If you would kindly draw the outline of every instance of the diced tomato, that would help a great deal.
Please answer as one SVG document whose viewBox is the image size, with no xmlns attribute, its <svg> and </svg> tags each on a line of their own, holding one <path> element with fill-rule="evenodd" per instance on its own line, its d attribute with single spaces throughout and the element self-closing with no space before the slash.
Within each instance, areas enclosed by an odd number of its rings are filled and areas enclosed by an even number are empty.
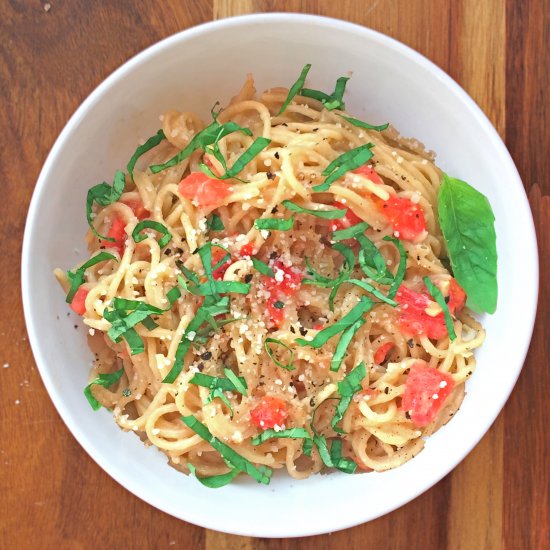
<svg viewBox="0 0 550 550">
<path fill-rule="evenodd" d="M 113 221 L 109 230 L 106 236 L 115 240 L 111 241 L 100 239 L 100 245 L 106 248 L 111 248 L 117 250 L 120 256 L 122 256 L 125 246 L 125 242 L 127 237 L 125 230 L 126 222 L 120 217 L 116 217 Z"/>
<path fill-rule="evenodd" d="M 379 346 L 374 355 L 374 361 L 376 365 L 381 365 L 385 360 L 388 353 L 394 346 L 393 342 L 388 342 Z"/>
<path fill-rule="evenodd" d="M 229 267 L 233 262 L 231 258 L 228 258 L 227 261 L 217 268 L 213 270 L 212 276 L 216 280 L 222 280 L 226 272 Z M 212 247 L 212 266 L 214 266 L 221 261 L 223 257 L 227 254 L 223 249 L 216 247 Z"/>
<path fill-rule="evenodd" d="M 426 234 L 426 222 L 424 213 L 420 206 L 414 203 L 409 199 L 400 197 L 396 195 L 391 195 L 389 199 L 385 201 L 376 198 L 374 201 L 380 211 L 392 226 L 394 231 L 399 238 L 403 240 L 414 241 L 421 240 Z"/>
<path fill-rule="evenodd" d="M 452 391 L 455 385 L 452 376 L 448 374 L 431 367 L 424 361 L 418 360 L 410 369 L 405 385 L 405 391 L 402 398 L 402 409 L 410 414 L 411 419 L 414 424 L 419 427 L 425 426 L 432 422 L 442 408 L 446 399 Z"/>
<path fill-rule="evenodd" d="M 354 170 L 353 172 L 361 175 L 367 178 L 373 182 L 377 184 L 382 184 L 383 182 L 380 176 L 376 173 L 374 169 L 366 164 Z"/>
<path fill-rule="evenodd" d="M 269 317 L 272 322 L 276 327 L 280 327 L 284 320 L 284 308 L 279 308 L 275 307 L 275 303 L 279 301 L 276 296 L 270 296 L 267 302 L 267 309 Z"/>
<path fill-rule="evenodd" d="M 332 232 L 333 231 L 347 228 L 357 224 L 364 221 L 356 215 L 349 207 L 342 203 L 335 201 L 332 206 L 338 209 L 347 209 L 346 215 L 342 218 L 332 220 L 329 226 L 329 230 Z"/>
<path fill-rule="evenodd" d="M 315 330 L 319 330 L 319 331 L 324 329 L 325 327 L 326 326 L 322 323 L 317 323 L 319 324 L 315 324 L 312 328 Z"/>
<path fill-rule="evenodd" d="M 71 309 L 77 314 L 82 316 L 86 312 L 85 301 L 89 291 L 81 286 L 76 292 L 70 305 Z"/>
<path fill-rule="evenodd" d="M 255 252 L 255 248 L 253 243 L 247 243 L 241 247 L 239 251 L 239 255 L 244 258 L 245 257 L 251 257 Z"/>
<path fill-rule="evenodd" d="M 448 300 L 447 304 L 450 312 L 452 314 L 459 311 L 464 307 L 466 300 L 466 294 L 462 287 L 460 286 L 454 278 L 451 278 L 449 285 L 448 294 Z"/>
<path fill-rule="evenodd" d="M 193 172 L 186 177 L 179 183 L 178 188 L 179 193 L 184 197 L 195 202 L 199 207 L 218 206 L 222 204 L 227 196 L 231 194 L 230 186 L 223 181 L 211 178 L 202 172 Z"/>
<path fill-rule="evenodd" d="M 281 326 L 284 319 L 284 308 L 278 308 L 274 305 L 279 301 L 284 301 L 284 297 L 291 297 L 298 291 L 303 277 L 299 271 L 292 267 L 287 267 L 278 261 L 272 266 L 277 277 L 270 277 L 264 276 L 262 279 L 265 289 L 269 291 L 270 295 L 267 301 L 267 310 L 271 321 L 277 327 Z M 282 280 L 278 281 L 277 279 L 281 271 L 283 275 Z"/>
<path fill-rule="evenodd" d="M 402 284 L 397 291 L 395 299 L 398 303 L 399 317 L 398 322 L 401 329 L 406 335 L 420 335 L 425 334 L 428 338 L 437 339 L 443 338 L 447 333 L 443 313 L 441 312 L 434 316 L 429 315 L 426 310 L 432 300 L 428 295 L 414 291 Z"/>
<path fill-rule="evenodd" d="M 132 209 L 136 217 L 140 220 L 147 218 L 151 214 L 144 206 L 142 201 L 138 197 L 133 199 L 125 199 L 123 202 Z"/>
<path fill-rule="evenodd" d="M 287 402 L 279 398 L 271 396 L 264 396 L 256 407 L 251 410 L 250 413 L 251 419 L 253 424 L 263 429 L 271 429 L 276 426 L 282 426 L 288 415 L 288 406 Z"/>
</svg>

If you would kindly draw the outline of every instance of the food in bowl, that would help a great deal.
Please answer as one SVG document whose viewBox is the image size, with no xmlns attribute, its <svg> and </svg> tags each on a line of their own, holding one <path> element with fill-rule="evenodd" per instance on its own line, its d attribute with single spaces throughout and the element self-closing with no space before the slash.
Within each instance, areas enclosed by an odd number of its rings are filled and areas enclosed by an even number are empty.
<svg viewBox="0 0 550 550">
<path fill-rule="evenodd" d="M 251 76 L 224 110 L 214 106 L 208 124 L 191 112 L 170 111 L 161 115 L 162 129 L 138 147 L 124 171 L 117 171 L 112 186 L 104 182 L 89 189 L 86 205 L 90 259 L 72 271 L 55 270 L 71 308 L 84 318 L 96 358 L 92 379 L 84 392 L 93 409 L 111 408 L 117 424 L 165 452 L 174 467 L 193 474 L 207 487 L 224 486 L 242 472 L 267 485 L 274 468 L 284 468 L 298 480 L 329 467 L 348 473 L 395 468 L 414 457 L 424 447 L 424 439 L 455 415 L 464 396 L 464 384 L 475 368 L 474 349 L 482 345 L 486 333 L 470 311 L 494 313 L 497 301 L 495 220 L 488 200 L 467 183 L 444 174 L 434 163 L 434 155 L 415 139 L 405 138 L 387 123 L 374 126 L 345 112 L 344 93 L 348 77 L 339 77 L 331 93 L 305 87 L 309 64 L 290 89 L 273 88 L 258 96 Z"/>
</svg>

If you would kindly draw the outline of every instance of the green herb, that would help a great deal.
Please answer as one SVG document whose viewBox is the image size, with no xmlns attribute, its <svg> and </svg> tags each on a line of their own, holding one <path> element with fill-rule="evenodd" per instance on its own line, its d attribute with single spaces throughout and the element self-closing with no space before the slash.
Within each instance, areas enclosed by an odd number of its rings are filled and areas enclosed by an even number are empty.
<svg viewBox="0 0 550 550">
<path fill-rule="evenodd" d="M 207 229 L 213 231 L 221 231 L 225 229 L 225 227 L 221 219 L 217 214 L 213 214 L 210 218 L 207 219 Z"/>
<path fill-rule="evenodd" d="M 363 234 L 371 226 L 366 222 L 361 222 L 348 228 L 333 231 L 331 236 L 333 241 L 340 241 L 349 239 L 354 238 L 358 235 Z"/>
<path fill-rule="evenodd" d="M 209 404 L 213 399 L 218 398 L 229 408 L 231 418 L 233 418 L 234 412 L 231 403 L 227 397 L 220 388 L 214 388 L 209 394 L 204 404 Z"/>
<path fill-rule="evenodd" d="M 266 338 L 264 341 L 264 348 L 266 352 L 273 362 L 278 366 L 287 370 L 296 370 L 292 363 L 293 361 L 294 351 L 286 344 L 280 340 L 275 338 Z M 273 352 L 269 346 L 269 344 L 275 344 L 280 345 L 287 349 L 290 354 L 290 358 L 288 364 L 285 364 L 279 361 L 274 357 Z"/>
<path fill-rule="evenodd" d="M 312 267 L 308 259 L 305 257 L 306 264 L 309 273 L 313 275 L 314 279 L 304 279 L 302 284 L 309 284 L 326 288 L 332 288 L 336 285 L 339 285 L 342 281 L 347 279 L 353 270 L 355 265 L 355 256 L 352 249 L 342 243 L 337 243 L 333 245 L 332 249 L 338 252 L 344 256 L 344 262 L 339 276 L 333 279 L 322 276 Z"/>
<path fill-rule="evenodd" d="M 259 445 L 270 439 L 275 438 L 309 439 L 311 439 L 311 436 L 305 428 L 295 427 L 293 428 L 277 431 L 273 429 L 268 429 L 263 432 L 258 436 L 254 437 L 251 441 L 252 445 Z"/>
<path fill-rule="evenodd" d="M 365 281 L 356 279 L 347 279 L 342 281 L 335 285 L 331 292 L 329 296 L 329 307 L 330 311 L 334 311 L 334 299 L 341 285 L 346 283 L 354 285 L 359 287 L 368 292 L 383 302 L 387 303 L 393 307 L 397 306 L 397 302 L 385 295 L 379 290 L 375 287 L 369 283 Z"/>
<path fill-rule="evenodd" d="M 423 280 L 430 294 L 441 308 L 443 312 L 444 316 L 445 323 L 449 336 L 450 340 L 453 341 L 456 339 L 456 335 L 452 318 L 447 304 L 441 292 L 438 287 L 434 285 L 430 279 L 426 275 Z"/>
<path fill-rule="evenodd" d="M 494 227 L 494 214 L 487 198 L 467 183 L 444 174 L 438 197 L 439 222 L 447 247 L 454 275 L 459 284 L 464 288 L 467 296 L 467 305 L 478 312 L 495 313 L 498 293 L 496 235 Z"/>
<path fill-rule="evenodd" d="M 360 318 L 343 331 L 332 358 L 330 369 L 332 371 L 338 371 L 346 353 L 348 347 L 355 334 L 366 321 L 364 318 Z"/>
<path fill-rule="evenodd" d="M 296 81 L 291 87 L 287 96 L 278 114 L 281 115 L 285 110 L 295 96 L 300 93 L 303 87 L 308 73 L 311 67 L 311 64 L 306 64 L 303 68 L 299 77 Z"/>
<path fill-rule="evenodd" d="M 290 230 L 293 226 L 294 220 L 293 216 L 288 219 L 274 218 L 264 218 L 255 220 L 254 225 L 257 229 L 262 230 L 274 230 L 285 231 Z"/>
<path fill-rule="evenodd" d="M 348 172 L 366 164 L 373 156 L 371 149 L 375 145 L 372 143 L 367 143 L 351 150 L 341 155 L 329 164 L 321 174 L 325 176 L 328 176 L 322 184 L 317 185 L 312 188 L 314 192 L 327 191 L 333 182 L 344 176 Z"/>
<path fill-rule="evenodd" d="M 405 276 L 406 270 L 407 257 L 406 252 L 400 240 L 394 237 L 390 236 L 385 236 L 384 240 L 393 242 L 397 248 L 399 252 L 400 256 L 398 267 L 392 283 L 390 288 L 388 292 L 388 299 L 393 299 L 395 296 Z"/>
<path fill-rule="evenodd" d="M 286 208 L 294 212 L 301 213 L 309 214 L 320 218 L 333 220 L 343 218 L 347 214 L 347 209 L 337 209 L 317 210 L 307 209 L 288 200 L 281 201 Z"/>
<path fill-rule="evenodd" d="M 143 326 L 144 326 L 150 331 L 151 331 L 158 327 L 158 324 L 154 322 L 152 318 L 150 317 L 146 317 L 142 322 Z"/>
<path fill-rule="evenodd" d="M 221 125 L 215 119 L 209 126 L 194 136 L 187 146 L 164 164 L 150 166 L 151 173 L 156 173 L 178 164 L 190 156 L 197 149 L 204 149 L 208 146 L 218 141 L 222 138 L 232 133 L 239 131 L 247 135 L 251 136 L 252 132 L 247 128 L 242 127 L 232 121 Z"/>
<path fill-rule="evenodd" d="M 224 368 L 224 372 L 229 380 L 234 384 L 235 390 L 245 396 L 247 396 L 247 387 L 245 379 L 241 377 L 237 377 L 230 368 Z"/>
<path fill-rule="evenodd" d="M 331 101 L 331 96 L 328 94 L 319 90 L 312 89 L 306 88 L 302 88 L 299 94 L 304 97 L 308 97 L 319 101 L 325 105 L 326 103 Z"/>
<path fill-rule="evenodd" d="M 334 467 L 327 445 L 326 438 L 320 434 L 314 433 L 313 437 L 313 441 L 317 448 L 321 459 L 324 465 L 330 468 Z"/>
<path fill-rule="evenodd" d="M 361 362 L 358 366 L 348 373 L 341 382 L 338 383 L 338 393 L 340 394 L 341 398 L 336 408 L 335 414 L 331 421 L 331 425 L 335 431 L 342 433 L 344 432 L 336 426 L 342 419 L 350 404 L 354 395 L 362 389 L 361 382 L 366 377 L 366 367 L 364 362 Z"/>
<path fill-rule="evenodd" d="M 99 263 L 110 259 L 117 260 L 115 256 L 106 252 L 100 252 L 74 271 L 66 271 L 67 278 L 70 284 L 70 288 L 66 298 L 66 303 L 71 303 L 77 290 L 85 282 L 85 271 L 89 268 Z"/>
<path fill-rule="evenodd" d="M 359 127 L 370 130 L 381 131 L 385 130 L 389 126 L 389 122 L 381 125 L 373 125 L 369 124 L 357 119 L 338 114 L 348 122 L 354 126 Z"/>
<path fill-rule="evenodd" d="M 218 451 L 228 464 L 237 469 L 249 475 L 259 482 L 268 485 L 273 471 L 264 466 L 256 467 L 244 457 L 240 455 L 227 445 L 211 434 L 207 427 L 195 418 L 193 415 L 181 417 L 184 423 L 192 430 L 211 445 L 214 449 Z"/>
<path fill-rule="evenodd" d="M 366 275 L 370 278 L 381 284 L 387 284 L 391 285 L 394 281 L 394 278 L 392 274 L 387 268 L 385 259 L 376 246 L 366 235 L 361 234 L 356 237 L 361 247 L 358 254 L 358 261 L 361 268 Z"/>
<path fill-rule="evenodd" d="M 238 392 L 246 396 L 247 394 L 247 388 L 245 379 L 242 377 L 236 377 L 230 369 L 225 369 L 226 378 L 210 376 L 199 372 L 194 374 L 194 375 L 189 381 L 189 383 L 214 390 L 214 389 L 218 389 L 222 391 L 233 391 Z M 229 371 L 233 377 L 229 378 L 228 371 Z"/>
<path fill-rule="evenodd" d="M 157 146 L 160 142 L 166 138 L 166 137 L 162 129 L 153 136 L 147 139 L 147 141 L 142 145 L 138 146 L 136 150 L 132 156 L 127 166 L 128 173 L 131 177 L 132 181 L 134 180 L 133 176 L 133 172 L 138 159 L 144 154 L 153 148 Z"/>
<path fill-rule="evenodd" d="M 301 346 L 309 346 L 315 348 L 319 348 L 325 344 L 328 340 L 337 334 L 352 326 L 361 318 L 363 314 L 370 310 L 374 306 L 374 302 L 369 298 L 365 296 L 362 296 L 358 304 L 351 309 L 345 316 L 332 325 L 318 332 L 311 342 L 298 337 L 295 341 Z"/>
<path fill-rule="evenodd" d="M 305 439 L 303 444 L 302 451 L 305 456 L 311 456 L 312 449 L 313 445 L 313 439 Z"/>
<path fill-rule="evenodd" d="M 107 206 L 119 200 L 125 188 L 125 177 L 123 172 L 119 170 L 115 174 L 114 181 L 112 186 L 104 182 L 93 187 L 88 190 L 86 202 L 86 216 L 88 224 L 93 233 L 99 238 L 107 241 L 114 242 L 116 239 L 100 235 L 95 228 L 92 222 L 92 210 L 94 202 L 102 206 Z"/>
<path fill-rule="evenodd" d="M 150 220 L 143 220 L 136 225 L 132 233 L 132 237 L 136 243 L 138 243 L 144 240 L 149 236 L 140 232 L 146 229 L 151 229 L 159 232 L 162 236 L 158 243 L 161 249 L 165 247 L 169 243 L 172 238 L 172 236 L 166 227 L 162 223 Z"/>
<path fill-rule="evenodd" d="M 331 444 L 330 457 L 334 467 L 341 471 L 345 473 L 352 474 L 357 470 L 357 464 L 353 460 L 346 458 L 342 457 L 342 441 L 339 439 L 334 439 Z"/>
<path fill-rule="evenodd" d="M 228 484 L 240 473 L 239 469 L 235 468 L 224 474 L 217 475 L 213 476 L 203 477 L 198 477 L 196 473 L 196 468 L 189 462 L 187 465 L 192 475 L 203 485 L 209 488 L 214 488 L 212 489 L 220 488 Z"/>
<path fill-rule="evenodd" d="M 273 277 L 275 276 L 274 272 L 267 264 L 256 258 L 252 257 L 251 259 L 253 264 L 253 267 L 260 273 L 264 275 L 269 277 Z"/>
<path fill-rule="evenodd" d="M 277 309 L 283 309 L 285 305 L 283 301 L 278 300 L 272 305 Z"/>
<path fill-rule="evenodd" d="M 91 391 L 91 387 L 94 385 L 102 386 L 106 388 L 109 387 L 115 383 L 121 378 L 124 373 L 124 368 L 121 369 L 113 373 L 103 374 L 99 374 L 98 377 L 88 384 L 84 389 L 84 393 L 93 410 L 97 411 L 101 408 L 101 404 L 96 400 Z"/>
<path fill-rule="evenodd" d="M 331 101 L 324 103 L 325 108 L 328 110 L 340 109 L 344 109 L 345 105 L 343 101 L 343 96 L 347 82 L 350 77 L 341 77 L 337 79 L 337 80 L 333 94 L 331 96 Z"/>
</svg>

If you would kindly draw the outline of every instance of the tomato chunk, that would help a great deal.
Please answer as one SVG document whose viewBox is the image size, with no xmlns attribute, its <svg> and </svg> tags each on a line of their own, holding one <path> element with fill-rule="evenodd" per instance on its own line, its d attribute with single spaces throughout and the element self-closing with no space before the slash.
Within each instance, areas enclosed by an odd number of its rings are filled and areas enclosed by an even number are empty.
<svg viewBox="0 0 550 550">
<path fill-rule="evenodd" d="M 374 361 L 376 365 L 381 365 L 385 360 L 388 353 L 394 346 L 393 342 L 388 342 L 379 346 L 374 354 Z"/>
<path fill-rule="evenodd" d="M 301 273 L 294 268 L 285 266 L 280 262 L 276 262 L 273 267 L 275 273 L 275 277 L 269 277 L 265 276 L 262 278 L 265 289 L 269 291 L 270 295 L 267 301 L 267 310 L 270 320 L 276 327 L 280 327 L 284 320 L 284 308 L 280 308 L 276 307 L 281 300 L 284 304 L 284 298 L 293 296 L 298 291 L 303 277 Z"/>
<path fill-rule="evenodd" d="M 434 316 L 429 315 L 426 311 L 432 300 L 428 295 L 414 291 L 402 284 L 397 291 L 395 299 L 399 305 L 398 308 L 399 314 L 398 323 L 403 333 L 407 335 L 420 335 L 425 334 L 428 338 L 435 339 L 443 338 L 447 333 L 443 312 L 441 312 Z"/>
<path fill-rule="evenodd" d="M 211 178 L 202 172 L 194 172 L 182 179 L 178 186 L 179 193 L 184 197 L 196 203 L 199 207 L 218 206 L 222 204 L 227 196 L 231 194 L 231 190 L 229 185 L 223 181 Z"/>
<path fill-rule="evenodd" d="M 252 243 L 247 243 L 241 247 L 239 251 L 239 255 L 244 258 L 249 257 L 250 257 L 254 254 L 255 250 L 254 244 Z"/>
<path fill-rule="evenodd" d="M 409 199 L 400 197 L 396 195 L 392 195 L 387 201 L 375 200 L 379 209 L 384 216 L 393 227 L 395 234 L 401 239 L 415 242 L 424 238 L 426 234 L 426 222 L 424 213 L 420 206 L 414 203 Z"/>
<path fill-rule="evenodd" d="M 85 302 L 86 298 L 89 292 L 86 288 L 80 287 L 76 292 L 70 305 L 71 309 L 76 313 L 81 316 L 86 312 Z"/>
<path fill-rule="evenodd" d="M 331 205 L 335 208 L 340 209 L 346 209 L 345 217 L 333 220 L 332 219 L 328 229 L 332 232 L 333 231 L 347 228 L 357 224 L 364 221 L 356 215 L 349 207 L 342 203 L 336 201 Z"/>
<path fill-rule="evenodd" d="M 402 409 L 410 414 L 412 422 L 418 427 L 422 427 L 427 425 L 433 421 L 443 406 L 446 399 L 452 391 L 455 385 L 452 376 L 429 366 L 425 361 L 418 360 L 410 369 L 405 386 L 405 391 L 402 398 Z"/>
<path fill-rule="evenodd" d="M 130 207 L 134 213 L 135 216 L 140 220 L 147 218 L 151 213 L 144 207 L 143 202 L 138 198 L 134 199 L 126 199 L 122 202 Z"/>
<path fill-rule="evenodd" d="M 256 407 L 251 410 L 250 413 L 251 419 L 253 424 L 263 429 L 271 429 L 276 426 L 282 426 L 288 415 L 288 406 L 287 402 L 279 398 L 271 396 L 264 396 Z"/>
<path fill-rule="evenodd" d="M 233 262 L 230 256 L 224 263 L 217 268 L 213 270 L 212 275 L 215 280 L 222 280 L 226 272 L 229 267 Z M 212 265 L 213 267 L 221 261 L 223 257 L 227 254 L 223 249 L 216 247 L 212 247 Z"/>
<path fill-rule="evenodd" d="M 367 164 L 366 164 L 354 170 L 353 172 L 361 175 L 367 178 L 373 182 L 377 184 L 382 184 L 383 182 L 380 176 L 376 173 L 374 169 Z"/>
<path fill-rule="evenodd" d="M 106 248 L 111 248 L 117 250 L 120 256 L 122 256 L 125 247 L 125 243 L 127 236 L 125 230 L 126 222 L 120 217 L 116 217 L 113 221 L 109 230 L 106 236 L 115 240 L 111 241 L 100 239 L 100 245 Z"/>
<path fill-rule="evenodd" d="M 450 313 L 453 314 L 460 311 L 464 307 L 466 300 L 466 294 L 462 287 L 460 286 L 454 278 L 451 278 L 449 285 L 448 294 L 448 301 L 447 303 Z"/>
</svg>

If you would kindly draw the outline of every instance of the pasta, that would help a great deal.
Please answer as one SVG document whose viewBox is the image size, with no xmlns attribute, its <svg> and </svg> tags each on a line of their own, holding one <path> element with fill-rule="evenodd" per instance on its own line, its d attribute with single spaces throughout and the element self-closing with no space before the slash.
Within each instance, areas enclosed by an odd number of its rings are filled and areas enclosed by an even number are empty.
<svg viewBox="0 0 550 550">
<path fill-rule="evenodd" d="M 162 117 L 162 130 L 137 150 L 127 174 L 118 173 L 113 184 L 94 187 L 87 198 L 91 228 L 86 238 L 93 259 L 74 271 L 55 270 L 74 310 L 83 316 L 96 364 L 86 394 L 92 406 L 109 408 L 121 429 L 134 432 L 166 454 L 171 465 L 213 487 L 224 485 L 242 471 L 267 484 L 273 469 L 285 469 L 298 480 L 332 466 L 345 472 L 382 471 L 404 464 L 424 448 L 424 437 L 433 433 L 456 413 L 464 396 L 464 384 L 475 368 L 473 350 L 481 345 L 486 333 L 464 303 L 467 295 L 451 274 L 438 215 L 438 195 L 444 176 L 421 142 L 401 137 L 392 126 L 370 126 L 345 113 L 342 95 L 347 79 L 340 79 L 332 95 L 306 89 L 300 81 L 290 90 L 276 87 L 258 95 L 250 75 L 239 93 L 207 124 L 192 112 L 167 111 Z"/>
</svg>

